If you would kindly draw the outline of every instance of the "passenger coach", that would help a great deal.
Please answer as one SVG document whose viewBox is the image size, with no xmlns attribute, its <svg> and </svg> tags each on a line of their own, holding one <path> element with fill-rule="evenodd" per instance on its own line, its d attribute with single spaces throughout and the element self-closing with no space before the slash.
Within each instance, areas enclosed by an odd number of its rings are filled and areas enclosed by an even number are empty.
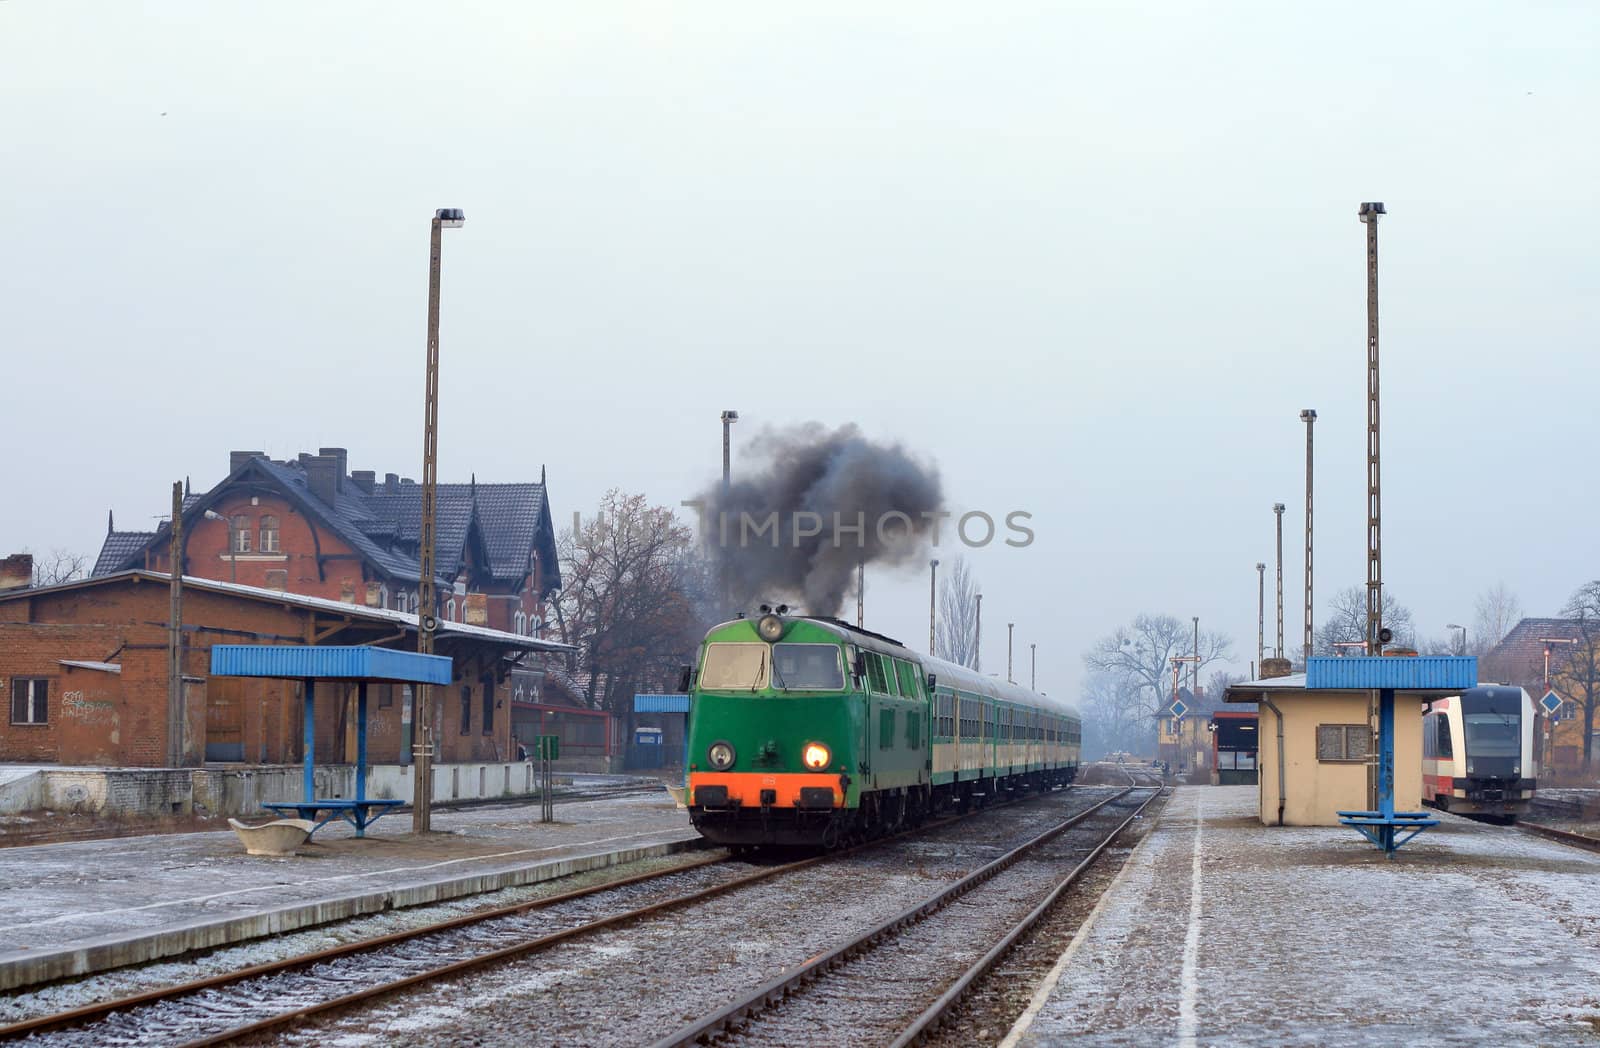
<svg viewBox="0 0 1600 1048">
<path fill-rule="evenodd" d="M 1526 812 L 1535 793 L 1533 704 L 1527 692 L 1518 686 L 1482 685 L 1458 694 L 1433 701 L 1424 714 L 1422 788 L 1423 803 L 1448 811 L 1492 821 L 1512 822 Z"/>
<path fill-rule="evenodd" d="M 685 687 L 691 692 L 686 794 L 694 824 L 709 840 L 730 845 L 793 844 L 825 846 L 890 831 L 947 807 L 966 808 L 1011 791 L 1048 788 L 1074 780 L 1079 760 L 1082 722 L 1073 706 L 916 652 L 890 638 L 832 619 L 764 609 L 760 620 L 737 619 L 710 630 Z"/>
</svg>

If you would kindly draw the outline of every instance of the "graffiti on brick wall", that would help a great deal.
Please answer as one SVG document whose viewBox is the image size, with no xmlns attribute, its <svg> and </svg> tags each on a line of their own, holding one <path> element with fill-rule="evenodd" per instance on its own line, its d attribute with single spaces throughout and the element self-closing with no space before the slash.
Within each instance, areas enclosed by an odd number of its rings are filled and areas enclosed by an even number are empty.
<svg viewBox="0 0 1600 1048">
<path fill-rule="evenodd" d="M 93 725 L 115 725 L 118 719 L 116 703 L 110 700 L 86 699 L 82 691 L 69 691 L 62 694 L 61 711 L 64 718 L 76 720 Z"/>
</svg>

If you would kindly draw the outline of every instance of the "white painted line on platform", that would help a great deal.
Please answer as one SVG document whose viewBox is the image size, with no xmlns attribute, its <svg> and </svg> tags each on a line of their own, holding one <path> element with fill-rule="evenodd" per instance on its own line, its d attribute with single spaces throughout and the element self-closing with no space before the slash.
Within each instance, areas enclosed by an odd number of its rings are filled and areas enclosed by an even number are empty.
<svg viewBox="0 0 1600 1048">
<path fill-rule="evenodd" d="M 1032 1025 L 1050 997 L 1099 916 L 1109 903 L 1122 883 L 1136 866 L 1135 860 L 1140 854 L 1155 831 L 1153 826 L 1126 857 L 1122 866 L 1077 930 L 1066 949 L 1038 987 L 1026 1008 L 997 1048 L 1016 1048 L 1021 1038 Z"/>
<path fill-rule="evenodd" d="M 1192 1048 L 1196 1044 L 1197 1024 L 1196 1006 L 1198 991 L 1198 972 L 1200 925 L 1202 913 L 1202 869 L 1203 793 L 1196 792 L 1196 798 L 1190 908 L 1183 958 L 1179 1012 L 1178 1045 L 1182 1048 Z"/>
<path fill-rule="evenodd" d="M 583 842 L 575 845 L 559 845 L 464 857 L 421 865 L 360 872 L 292 882 L 278 882 L 211 894 L 167 900 L 130 907 L 97 911 L 86 911 L 63 914 L 38 920 L 8 924 L 10 928 L 34 927 L 81 919 L 131 913 L 209 901 L 256 892 L 281 890 L 286 887 L 299 887 L 394 874 L 414 873 L 469 862 L 475 862 L 548 852 L 655 836 L 658 831 L 648 831 L 634 834 Z M 589 853 L 576 853 L 575 858 Z"/>
</svg>

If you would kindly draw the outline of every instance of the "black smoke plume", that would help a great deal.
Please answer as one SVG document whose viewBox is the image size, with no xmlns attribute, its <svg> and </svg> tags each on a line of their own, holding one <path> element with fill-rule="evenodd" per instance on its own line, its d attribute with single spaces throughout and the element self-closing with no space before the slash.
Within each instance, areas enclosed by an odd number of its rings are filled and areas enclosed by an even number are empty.
<svg viewBox="0 0 1600 1048">
<path fill-rule="evenodd" d="M 937 526 L 944 499 L 937 469 L 918 462 L 901 445 L 876 443 L 863 436 L 854 424 L 831 430 L 816 422 L 794 427 L 762 430 L 744 448 L 725 499 L 720 482 L 704 495 L 703 533 L 712 556 L 727 570 L 732 597 L 747 609 L 751 600 L 800 601 L 802 609 L 813 614 L 836 615 L 855 588 L 857 566 L 903 565 L 918 561 L 927 536 Z"/>
</svg>

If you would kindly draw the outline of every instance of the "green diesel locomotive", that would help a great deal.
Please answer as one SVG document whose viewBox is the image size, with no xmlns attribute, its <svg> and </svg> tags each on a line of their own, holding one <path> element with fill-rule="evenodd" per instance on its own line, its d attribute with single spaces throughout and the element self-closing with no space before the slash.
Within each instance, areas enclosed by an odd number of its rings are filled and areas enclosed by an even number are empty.
<svg viewBox="0 0 1600 1048">
<path fill-rule="evenodd" d="M 1006 792 L 1046 789 L 1073 781 L 1079 760 L 1082 720 L 1071 705 L 911 650 L 890 638 L 830 618 L 791 615 L 762 607 L 762 617 L 725 622 L 708 632 L 687 685 L 691 695 L 688 734 L 687 799 L 694 824 L 712 842 L 737 846 L 780 844 L 827 847 L 913 825 L 944 808 L 964 809 Z"/>
</svg>

